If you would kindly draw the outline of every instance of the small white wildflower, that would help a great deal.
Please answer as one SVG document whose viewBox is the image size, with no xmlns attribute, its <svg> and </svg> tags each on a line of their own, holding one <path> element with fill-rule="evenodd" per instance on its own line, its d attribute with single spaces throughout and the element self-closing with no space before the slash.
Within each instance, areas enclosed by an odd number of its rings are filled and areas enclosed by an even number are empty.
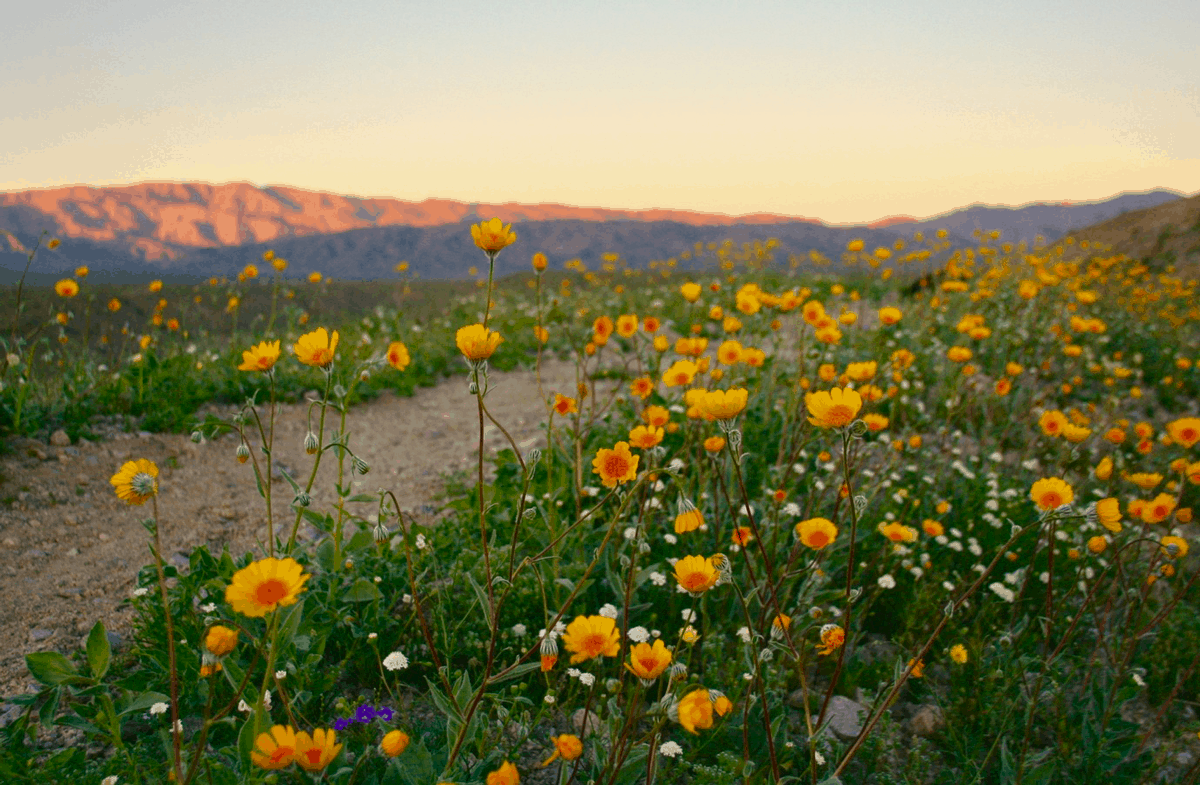
<svg viewBox="0 0 1200 785">
<path fill-rule="evenodd" d="M 553 704 L 555 701 L 555 697 L 552 693 L 547 693 L 544 697 L 544 702 L 548 704 Z"/>
<path fill-rule="evenodd" d="M 101 781 L 100 785 L 117 785 L 118 781 L 118 775 L 111 775 L 106 777 Z"/>
<path fill-rule="evenodd" d="M 737 636 L 745 643 L 750 643 L 752 640 L 751 632 L 747 626 L 741 626 L 737 632 Z"/>
<path fill-rule="evenodd" d="M 595 678 L 594 674 L 588 673 L 581 673 L 578 678 L 581 684 L 589 687 L 593 686 L 595 682 Z"/>
<path fill-rule="evenodd" d="M 686 623 L 694 623 L 697 617 L 696 612 L 692 609 L 684 609 L 681 613 L 682 620 Z"/>
<path fill-rule="evenodd" d="M 992 582 L 988 588 L 1004 600 L 1011 603 L 1015 600 L 1015 594 L 1009 589 L 999 582 Z"/>
<path fill-rule="evenodd" d="M 673 741 L 667 741 L 659 746 L 659 753 L 664 756 L 674 758 L 682 754 L 683 750 L 679 744 Z"/>
<path fill-rule="evenodd" d="M 627 527 L 623 530 L 623 535 L 624 539 L 629 540 L 633 540 L 637 533 L 636 527 L 631 526 Z"/>
<path fill-rule="evenodd" d="M 287 670 L 279 670 L 274 673 L 276 681 L 285 679 L 287 675 Z"/>
<path fill-rule="evenodd" d="M 376 640 L 378 636 L 376 632 L 372 632 L 368 634 L 368 640 L 372 641 Z"/>
<path fill-rule="evenodd" d="M 742 675 L 743 681 L 752 681 L 754 677 L 752 673 L 748 672 L 744 672 Z"/>
<path fill-rule="evenodd" d="M 963 546 L 961 542 L 956 540 L 948 542 L 947 547 L 956 552 L 962 552 Z"/>
<path fill-rule="evenodd" d="M 169 707 L 167 703 L 163 702 L 156 702 L 150 707 L 149 712 L 152 715 L 158 715 L 165 714 Z"/>
<path fill-rule="evenodd" d="M 404 669 L 409 666 L 409 660 L 404 654 L 398 651 L 393 651 L 384 658 L 383 663 L 384 667 L 390 671 L 394 671 Z"/>
<path fill-rule="evenodd" d="M 647 502 L 646 507 L 651 510 L 656 509 L 661 509 L 663 505 L 661 499 L 658 497 L 651 497 Z"/>
<path fill-rule="evenodd" d="M 173 725 L 173 731 L 177 734 L 181 734 L 183 730 L 182 725 L 182 720 L 176 720 Z"/>
<path fill-rule="evenodd" d="M 518 637 L 522 637 L 526 635 L 527 631 L 526 625 L 519 623 L 512 626 L 512 632 L 514 636 Z"/>
<path fill-rule="evenodd" d="M 645 627 L 637 626 L 628 630 L 628 638 L 635 643 L 642 643 L 649 640 L 649 632 Z"/>
<path fill-rule="evenodd" d="M 976 542 L 972 542 L 968 547 L 970 553 L 976 556 L 980 556 L 982 553 L 982 549 L 980 545 Z"/>
<path fill-rule="evenodd" d="M 418 534 L 415 543 L 418 550 L 423 550 L 426 548 L 428 543 L 426 537 L 422 534 Z"/>
<path fill-rule="evenodd" d="M 200 610 L 205 613 L 211 613 L 215 611 L 217 607 L 215 603 L 207 603 L 200 606 L 199 607 Z"/>
<path fill-rule="evenodd" d="M 985 502 L 985 508 L 991 511 L 999 511 L 999 501 L 996 499 L 990 499 Z"/>
<path fill-rule="evenodd" d="M 669 533 L 664 536 L 664 540 L 669 544 L 673 545 L 677 543 L 678 539 L 674 534 Z"/>
<path fill-rule="evenodd" d="M 893 577 L 889 574 L 881 575 L 877 580 L 877 584 L 882 588 L 887 589 L 891 589 L 895 587 L 896 583 Z"/>
<path fill-rule="evenodd" d="M 789 516 L 799 516 L 801 513 L 801 508 L 796 502 L 788 502 L 783 509 L 783 513 Z"/>
<path fill-rule="evenodd" d="M 1050 579 L 1049 573 L 1043 570 L 1038 577 L 1040 582 L 1044 584 L 1048 584 Z"/>
<path fill-rule="evenodd" d="M 1039 461 L 1035 458 L 1033 458 L 1022 462 L 1022 467 L 1029 471 L 1037 471 L 1039 466 Z"/>
<path fill-rule="evenodd" d="M 949 581 L 944 581 L 941 586 L 947 591 L 953 591 L 955 587 L 953 583 Z"/>
<path fill-rule="evenodd" d="M 238 709 L 241 712 L 247 712 L 251 711 L 251 707 L 243 700 L 239 700 Z"/>
<path fill-rule="evenodd" d="M 618 610 L 616 606 L 610 603 L 607 603 L 599 609 L 598 615 L 612 619 L 616 619 L 618 615 Z"/>
<path fill-rule="evenodd" d="M 682 472 L 686 465 L 684 461 L 678 458 L 676 458 L 668 463 L 667 469 L 672 472 L 677 473 Z"/>
<path fill-rule="evenodd" d="M 1132 675 L 1134 682 L 1140 687 L 1145 687 L 1146 683 L 1143 679 L 1140 674 L 1134 672 Z"/>
<path fill-rule="evenodd" d="M 649 577 L 652 583 L 657 586 L 662 586 L 666 584 L 667 580 L 667 576 L 663 573 L 655 571 L 656 572 L 651 572 Z"/>
<path fill-rule="evenodd" d="M 145 596 L 149 593 L 149 589 L 145 587 L 140 587 L 135 589 L 132 593 L 134 597 L 141 597 Z"/>
</svg>

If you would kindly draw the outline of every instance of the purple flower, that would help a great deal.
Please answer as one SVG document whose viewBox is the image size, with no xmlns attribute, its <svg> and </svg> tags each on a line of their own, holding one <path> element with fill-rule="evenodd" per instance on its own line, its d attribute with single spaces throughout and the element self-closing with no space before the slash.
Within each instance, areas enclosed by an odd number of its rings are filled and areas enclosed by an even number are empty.
<svg viewBox="0 0 1200 785">
<path fill-rule="evenodd" d="M 351 724 L 352 720 L 344 718 L 334 721 L 334 729 L 338 731 L 343 731 Z"/>
<path fill-rule="evenodd" d="M 363 704 L 356 709 L 354 716 L 354 721 L 364 724 L 368 724 L 375 716 L 374 710 L 368 705 Z"/>
</svg>

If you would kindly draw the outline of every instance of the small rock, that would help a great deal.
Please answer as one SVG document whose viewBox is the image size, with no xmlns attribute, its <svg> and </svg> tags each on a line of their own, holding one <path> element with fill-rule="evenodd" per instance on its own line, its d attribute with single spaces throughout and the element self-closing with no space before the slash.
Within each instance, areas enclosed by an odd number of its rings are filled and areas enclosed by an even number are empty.
<svg viewBox="0 0 1200 785">
<path fill-rule="evenodd" d="M 40 448 L 36 447 L 30 447 L 28 450 L 28 455 L 37 459 L 44 461 L 48 459 L 48 454 Z"/>
<path fill-rule="evenodd" d="M 29 637 L 32 642 L 39 642 L 47 639 L 51 637 L 55 634 L 55 631 L 41 628 L 37 628 L 30 630 Z"/>
<path fill-rule="evenodd" d="M 940 707 L 932 705 L 921 705 L 909 720 L 909 728 L 913 734 L 926 738 L 933 736 L 945 726 L 944 716 Z"/>
<path fill-rule="evenodd" d="M 78 556 L 80 552 L 77 548 L 71 547 L 66 553 L 66 555 L 71 557 Z"/>
<path fill-rule="evenodd" d="M 110 539 L 109 535 L 104 532 L 98 533 L 98 539 L 102 541 L 106 541 Z"/>
<path fill-rule="evenodd" d="M 82 595 L 82 588 L 71 588 L 59 590 L 57 593 L 59 597 L 68 598 L 78 597 Z"/>
<path fill-rule="evenodd" d="M 835 695 L 830 700 L 827 712 L 828 726 L 835 735 L 844 741 L 849 741 L 855 738 L 862 730 L 864 720 L 868 713 L 868 708 L 844 696 Z"/>
<path fill-rule="evenodd" d="M 26 551 L 23 555 L 24 557 L 33 558 L 39 558 L 44 557 L 49 555 L 46 551 L 38 549 L 31 549 Z"/>
<path fill-rule="evenodd" d="M 78 525 L 80 521 L 78 516 L 72 513 L 67 513 L 69 514 L 64 515 L 64 522 L 69 525 L 74 526 Z"/>
<path fill-rule="evenodd" d="M 71 441 L 69 436 L 64 429 L 59 429 L 52 434 L 49 441 L 52 446 L 61 447 L 66 447 L 71 445 Z"/>
<path fill-rule="evenodd" d="M 76 483 L 81 486 L 86 486 L 90 485 L 91 479 L 89 475 L 81 472 L 77 474 L 76 479 Z"/>
<path fill-rule="evenodd" d="M 572 722 L 577 732 L 581 737 L 598 733 L 600 730 L 600 722 L 597 714 L 582 708 L 576 710 L 572 716 Z"/>
<path fill-rule="evenodd" d="M 3 540 L 3 545 L 7 548 L 13 548 L 17 547 L 17 542 L 14 538 L 8 537 Z"/>
<path fill-rule="evenodd" d="M 148 431 L 139 431 L 137 435 L 139 439 L 149 439 L 152 434 Z"/>
<path fill-rule="evenodd" d="M 107 636 L 111 649 L 115 651 L 123 647 L 124 645 L 124 641 L 121 635 L 115 632 L 107 631 Z"/>
</svg>

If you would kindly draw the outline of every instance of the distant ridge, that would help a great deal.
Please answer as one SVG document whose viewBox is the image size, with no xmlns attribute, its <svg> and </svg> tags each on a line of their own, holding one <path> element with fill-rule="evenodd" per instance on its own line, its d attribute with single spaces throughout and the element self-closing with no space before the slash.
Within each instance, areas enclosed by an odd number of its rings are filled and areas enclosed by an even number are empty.
<svg viewBox="0 0 1200 785">
<path fill-rule="evenodd" d="M 317 271 L 337 277 L 367 279 L 390 276 L 396 263 L 406 261 L 423 277 L 460 278 L 479 260 L 463 223 L 493 216 L 517 224 L 519 250 L 501 256 L 501 272 L 526 269 L 532 252 L 546 252 L 556 264 L 573 257 L 595 266 L 604 252 L 618 252 L 634 267 L 673 257 L 696 246 L 730 239 L 739 244 L 774 237 L 780 241 L 777 258 L 818 251 L 836 260 L 851 237 L 861 237 L 870 245 L 889 245 L 918 231 L 945 229 L 958 242 L 970 242 L 973 230 L 1000 230 L 1005 240 L 1056 239 L 1066 233 L 1125 213 L 1179 200 L 1181 193 L 1165 190 L 1121 194 L 1107 200 L 1081 203 L 1035 202 L 1017 208 L 977 204 L 924 220 L 901 214 L 862 224 L 830 224 L 814 218 L 758 213 L 738 216 L 669 209 L 625 210 L 552 204 L 482 203 L 430 198 L 419 202 L 382 198 L 360 198 L 275 185 L 183 183 L 147 183 L 116 187 L 77 186 L 0 193 L 0 227 L 30 246 L 44 229 L 64 241 L 55 253 L 40 255 L 32 273 L 49 274 L 86 263 L 98 272 L 193 276 L 226 275 L 257 259 L 268 246 L 290 261 L 289 274 Z M 0 281 L 24 267 L 24 256 L 0 242 Z"/>
</svg>

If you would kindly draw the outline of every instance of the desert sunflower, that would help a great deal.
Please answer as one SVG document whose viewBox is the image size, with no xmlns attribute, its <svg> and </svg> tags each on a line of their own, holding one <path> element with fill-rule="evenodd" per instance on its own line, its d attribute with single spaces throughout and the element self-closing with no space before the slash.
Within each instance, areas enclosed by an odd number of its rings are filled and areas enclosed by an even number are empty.
<svg viewBox="0 0 1200 785">
<path fill-rule="evenodd" d="M 254 562 L 235 573 L 226 590 L 225 598 L 234 611 L 250 617 L 261 617 L 278 607 L 285 607 L 295 603 L 299 593 L 305 590 L 304 584 L 311 576 L 303 573 L 301 564 L 290 558 L 268 558 Z"/>
<path fill-rule="evenodd" d="M 569 624 L 562 638 L 565 647 L 572 655 L 570 661 L 573 665 L 599 656 L 618 656 L 620 648 L 619 644 L 620 634 L 613 619 L 603 616 L 596 615 L 587 617 L 579 616 Z"/>
<path fill-rule="evenodd" d="M 157 482 L 158 470 L 155 464 L 145 458 L 126 462 L 121 468 L 110 480 L 119 498 L 131 505 L 140 505 L 157 494 Z"/>
<path fill-rule="evenodd" d="M 251 760 L 258 766 L 265 769 L 275 770 L 283 768 L 291 764 L 295 760 L 297 738 L 295 730 L 290 726 L 274 725 L 270 731 L 259 734 L 251 753 Z"/>
<path fill-rule="evenodd" d="M 329 366 L 333 361 L 340 334 L 334 330 L 331 336 L 324 327 L 300 336 L 294 346 L 294 350 L 298 360 L 302 363 L 311 366 L 324 368 Z"/>
<path fill-rule="evenodd" d="M 611 488 L 632 480 L 636 477 L 640 456 L 636 456 L 631 453 L 629 443 L 622 441 L 616 443 L 613 449 L 600 448 L 593 462 L 593 471 L 601 477 L 602 484 L 606 487 Z"/>
<path fill-rule="evenodd" d="M 311 738 L 307 732 L 302 731 L 296 734 L 295 741 L 295 762 L 309 772 L 323 771 L 333 759 L 337 757 L 343 745 L 335 743 L 336 730 L 319 728 L 314 730 Z"/>
<path fill-rule="evenodd" d="M 243 351 L 243 362 L 237 369 L 244 371 L 270 371 L 280 355 L 280 340 L 270 342 L 264 341 L 248 350 Z"/>
<path fill-rule="evenodd" d="M 862 406 L 862 398 L 856 390 L 835 387 L 828 391 L 821 391 L 806 394 L 806 405 L 810 415 L 809 422 L 819 427 L 837 428 L 845 426 L 852 422 Z"/>
</svg>

